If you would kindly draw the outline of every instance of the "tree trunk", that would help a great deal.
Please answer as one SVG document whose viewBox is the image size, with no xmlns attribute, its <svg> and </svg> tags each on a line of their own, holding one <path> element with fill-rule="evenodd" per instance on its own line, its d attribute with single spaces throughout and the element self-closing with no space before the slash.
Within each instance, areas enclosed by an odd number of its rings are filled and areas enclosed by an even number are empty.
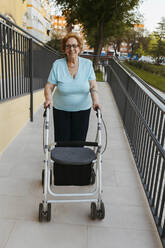
<svg viewBox="0 0 165 248">
<path fill-rule="evenodd" d="M 94 70 L 96 71 L 98 68 L 98 64 L 100 57 L 101 52 L 104 42 L 104 25 L 102 21 L 99 26 L 98 36 L 96 44 L 96 47 L 94 49 L 94 53 L 95 55 L 93 63 L 94 63 Z"/>
</svg>

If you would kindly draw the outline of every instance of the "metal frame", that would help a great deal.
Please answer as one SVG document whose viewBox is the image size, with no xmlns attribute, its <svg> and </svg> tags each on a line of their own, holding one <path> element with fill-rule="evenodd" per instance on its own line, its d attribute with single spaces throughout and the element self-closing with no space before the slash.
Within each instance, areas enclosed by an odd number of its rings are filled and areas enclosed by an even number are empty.
<svg viewBox="0 0 165 248">
<path fill-rule="evenodd" d="M 140 80 L 129 70 L 116 60 L 112 59 L 109 63 L 109 65 L 105 68 L 107 80 L 110 85 L 119 110 L 128 139 L 136 164 L 144 189 L 160 238 L 162 242 L 163 247 L 165 247 L 165 108 L 164 99 L 163 99 L 152 92 L 149 87 L 145 87 L 145 82 L 142 83 L 142 79 Z"/>
<path fill-rule="evenodd" d="M 51 163 L 50 154 L 52 149 L 55 145 L 55 143 L 50 145 L 49 142 L 49 132 L 50 126 L 49 122 L 50 118 L 50 109 L 48 108 L 46 109 L 45 124 L 45 137 L 46 135 L 44 148 L 45 152 L 44 169 L 45 170 L 44 177 L 44 192 L 43 194 L 44 198 L 43 200 L 44 208 L 45 210 L 48 203 L 53 203 L 82 202 L 96 202 L 97 204 L 97 209 L 100 209 L 100 206 L 102 198 L 102 170 L 101 166 L 102 162 L 101 157 L 101 123 L 102 125 L 101 118 L 101 113 L 99 109 L 97 111 L 98 118 L 97 129 L 97 136 L 96 134 L 97 139 L 96 142 L 98 142 L 98 146 L 96 156 L 97 154 L 97 159 L 92 163 L 96 163 L 96 183 L 93 192 L 87 193 L 73 193 L 61 194 L 53 192 L 51 188 L 50 181 L 50 175 Z M 52 196 L 55 198 L 64 198 L 62 199 L 54 199 L 48 200 L 48 195 Z M 74 199 L 69 199 L 71 198 L 76 198 Z"/>
</svg>

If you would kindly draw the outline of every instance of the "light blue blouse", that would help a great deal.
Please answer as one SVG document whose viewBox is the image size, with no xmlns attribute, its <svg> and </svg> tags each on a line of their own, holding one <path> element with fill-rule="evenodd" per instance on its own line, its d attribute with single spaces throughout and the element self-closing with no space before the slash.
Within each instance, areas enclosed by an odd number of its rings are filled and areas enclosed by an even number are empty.
<svg viewBox="0 0 165 248">
<path fill-rule="evenodd" d="M 53 106 L 57 109 L 67 111 L 75 111 L 86 110 L 90 108 L 92 104 L 92 101 L 90 91 L 90 87 L 89 80 L 93 80 L 96 79 L 92 64 L 92 63 L 89 59 L 81 58 L 83 57 L 78 57 L 79 61 L 79 65 L 77 74 L 76 74 L 75 78 L 72 77 L 68 69 L 66 58 L 59 59 L 54 62 L 48 78 L 48 82 L 56 85 L 55 91 L 53 97 Z"/>
</svg>

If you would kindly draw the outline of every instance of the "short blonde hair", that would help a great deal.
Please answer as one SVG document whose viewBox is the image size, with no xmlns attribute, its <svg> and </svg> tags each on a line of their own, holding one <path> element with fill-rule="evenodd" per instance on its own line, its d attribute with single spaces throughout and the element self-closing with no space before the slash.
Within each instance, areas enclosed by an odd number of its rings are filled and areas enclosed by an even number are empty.
<svg viewBox="0 0 165 248">
<path fill-rule="evenodd" d="M 66 42 L 67 42 L 69 38 L 75 38 L 77 41 L 79 46 L 80 52 L 82 51 L 83 47 L 83 42 L 80 36 L 75 33 L 69 33 L 62 39 L 61 43 L 61 47 L 63 52 L 65 52 Z"/>
</svg>

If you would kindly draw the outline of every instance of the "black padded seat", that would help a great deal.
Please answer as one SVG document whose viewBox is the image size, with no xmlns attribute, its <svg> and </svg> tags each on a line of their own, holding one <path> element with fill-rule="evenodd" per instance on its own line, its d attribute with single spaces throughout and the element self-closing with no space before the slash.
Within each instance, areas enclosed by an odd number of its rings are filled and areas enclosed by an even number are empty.
<svg viewBox="0 0 165 248">
<path fill-rule="evenodd" d="M 51 152 L 51 158 L 55 163 L 65 165 L 87 165 L 91 163 L 92 161 L 96 159 L 96 155 L 93 150 L 89 149 L 91 148 L 77 147 L 55 147 Z"/>
</svg>

